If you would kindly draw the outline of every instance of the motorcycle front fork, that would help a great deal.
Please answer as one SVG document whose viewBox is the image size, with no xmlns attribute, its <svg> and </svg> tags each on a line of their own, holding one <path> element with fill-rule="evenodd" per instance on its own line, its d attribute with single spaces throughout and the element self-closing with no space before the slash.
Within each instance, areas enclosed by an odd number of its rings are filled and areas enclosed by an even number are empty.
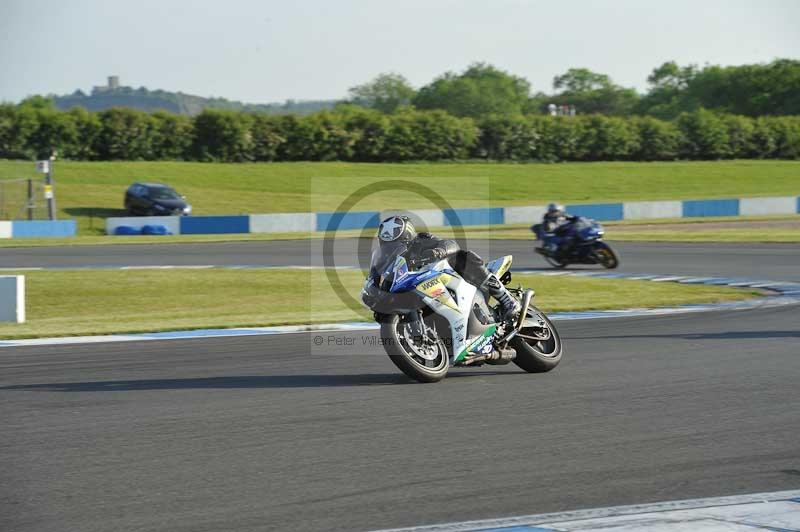
<svg viewBox="0 0 800 532">
<path fill-rule="evenodd" d="M 411 333 L 414 337 L 423 337 L 425 333 L 425 325 L 420 312 L 418 311 L 414 311 L 405 315 L 406 320 L 409 325 L 409 329 Z"/>
</svg>

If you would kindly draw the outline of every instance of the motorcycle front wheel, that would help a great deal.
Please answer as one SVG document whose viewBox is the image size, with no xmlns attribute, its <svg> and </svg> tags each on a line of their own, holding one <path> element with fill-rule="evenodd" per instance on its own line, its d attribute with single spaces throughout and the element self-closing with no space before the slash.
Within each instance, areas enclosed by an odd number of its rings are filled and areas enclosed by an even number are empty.
<svg viewBox="0 0 800 532">
<path fill-rule="evenodd" d="M 416 339 L 411 333 L 408 323 L 398 315 L 386 316 L 381 323 L 381 336 L 384 347 L 392 362 L 407 376 L 419 382 L 427 383 L 440 381 L 445 377 L 449 368 L 448 352 L 444 342 L 439 338 L 424 337 Z"/>
<path fill-rule="evenodd" d="M 619 259 L 615 253 L 608 245 L 603 242 L 598 242 L 594 248 L 593 253 L 598 262 L 603 265 L 607 269 L 614 269 L 618 267 L 619 263 Z"/>
<path fill-rule="evenodd" d="M 509 345 L 516 350 L 516 356 L 513 361 L 518 366 L 529 373 L 538 373 L 550 371 L 560 363 L 563 350 L 560 336 L 552 322 L 544 313 L 534 306 L 529 306 L 526 323 L 516 336 L 511 339 Z M 539 319 L 544 323 L 543 327 L 538 326 Z"/>
</svg>

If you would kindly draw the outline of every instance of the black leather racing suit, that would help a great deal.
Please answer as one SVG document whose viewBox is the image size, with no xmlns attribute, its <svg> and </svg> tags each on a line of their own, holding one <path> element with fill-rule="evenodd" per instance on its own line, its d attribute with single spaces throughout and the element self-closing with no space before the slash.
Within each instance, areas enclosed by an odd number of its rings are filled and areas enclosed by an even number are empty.
<svg viewBox="0 0 800 532">
<path fill-rule="evenodd" d="M 546 213 L 543 218 L 542 224 L 542 228 L 545 232 L 553 234 L 561 238 L 560 244 L 558 249 L 555 254 L 560 257 L 566 256 L 570 251 L 574 243 L 574 235 L 570 234 L 570 223 L 575 221 L 577 217 L 562 213 Z"/>
<path fill-rule="evenodd" d="M 548 212 L 543 216 L 542 223 L 542 228 L 544 232 L 549 233 L 553 232 L 567 220 L 564 214 L 560 212 L 556 213 L 552 213 Z"/>
<path fill-rule="evenodd" d="M 479 287 L 484 284 L 491 275 L 480 256 L 471 251 L 461 250 L 457 242 L 453 240 L 443 240 L 429 233 L 424 232 L 418 234 L 409 244 L 409 250 L 406 256 L 413 260 L 428 259 L 447 259 L 453 269 L 469 283 Z"/>
</svg>

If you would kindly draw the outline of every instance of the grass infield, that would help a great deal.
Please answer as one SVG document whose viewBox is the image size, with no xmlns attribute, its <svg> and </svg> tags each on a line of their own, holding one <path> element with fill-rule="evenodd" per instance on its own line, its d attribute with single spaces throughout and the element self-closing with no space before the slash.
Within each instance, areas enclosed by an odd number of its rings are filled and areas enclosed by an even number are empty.
<svg viewBox="0 0 800 532">
<path fill-rule="evenodd" d="M 369 320 L 371 316 L 366 309 L 355 313 L 344 306 L 329 284 L 324 271 L 302 269 L 235 270 L 227 269 L 175 269 L 171 270 L 96 270 L 20 271 L 26 278 L 28 323 L 22 324 L 0 324 L 0 339 L 143 332 L 204 328 L 220 328 Z M 516 275 L 513 282 L 537 290 L 535 303 L 548 312 L 672 306 L 682 304 L 715 302 L 746 299 L 760 293 L 756 290 L 642 281 L 525 275 Z M 352 297 L 357 297 L 363 281 L 363 275 L 357 271 L 340 271 L 341 280 Z"/>
</svg>

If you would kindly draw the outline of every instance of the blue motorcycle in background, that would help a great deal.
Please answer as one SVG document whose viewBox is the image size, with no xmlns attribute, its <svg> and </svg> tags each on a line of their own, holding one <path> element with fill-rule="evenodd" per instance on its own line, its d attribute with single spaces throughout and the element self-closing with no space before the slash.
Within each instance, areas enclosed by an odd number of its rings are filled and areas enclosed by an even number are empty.
<svg viewBox="0 0 800 532">
<path fill-rule="evenodd" d="M 563 268 L 570 264 L 599 264 L 611 270 L 619 265 L 619 260 L 616 254 L 603 240 L 604 231 L 602 226 L 594 220 L 583 217 L 576 217 L 570 221 L 561 225 L 552 233 L 545 232 L 539 223 L 532 228 L 544 245 L 533 250 L 542 255 L 549 264 L 556 268 Z"/>
</svg>

